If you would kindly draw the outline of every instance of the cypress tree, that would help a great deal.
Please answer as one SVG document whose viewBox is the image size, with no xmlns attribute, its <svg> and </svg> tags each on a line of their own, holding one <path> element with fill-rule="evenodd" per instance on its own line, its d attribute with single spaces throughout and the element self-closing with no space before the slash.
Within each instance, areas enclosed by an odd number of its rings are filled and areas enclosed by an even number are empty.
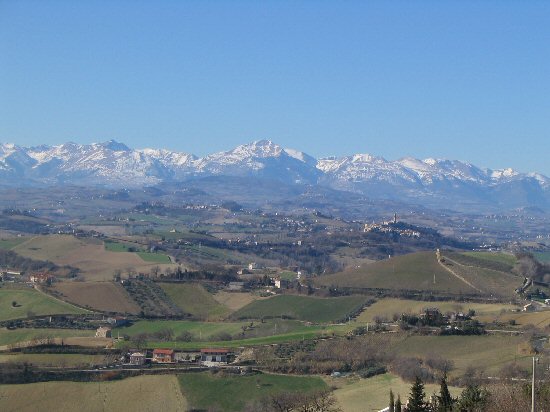
<svg viewBox="0 0 550 412">
<path fill-rule="evenodd" d="M 424 412 L 428 410 L 425 400 L 425 395 L 424 386 L 421 379 L 417 376 L 414 383 L 411 388 L 411 392 L 409 397 L 408 404 L 406 411 L 409 412 Z"/>
<path fill-rule="evenodd" d="M 394 410 L 395 408 L 395 412 L 402 412 L 402 405 L 399 393 L 397 399 L 397 401 L 396 399 Z"/>
<path fill-rule="evenodd" d="M 393 391 L 390 388 L 390 393 L 389 408 L 389 412 L 395 412 L 395 403 Z"/>
<path fill-rule="evenodd" d="M 441 379 L 440 384 L 440 392 L 438 397 L 437 395 L 437 405 L 438 403 L 437 410 L 439 412 L 451 412 L 455 401 L 452 397 L 449 391 L 448 386 L 446 380 L 447 376 L 445 372 Z"/>
</svg>

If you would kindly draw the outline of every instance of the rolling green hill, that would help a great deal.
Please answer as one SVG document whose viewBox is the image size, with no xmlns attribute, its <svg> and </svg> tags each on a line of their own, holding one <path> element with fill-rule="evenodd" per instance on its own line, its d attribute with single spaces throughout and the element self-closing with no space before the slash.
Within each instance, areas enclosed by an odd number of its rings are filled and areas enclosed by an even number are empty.
<svg viewBox="0 0 550 412">
<path fill-rule="evenodd" d="M 333 286 L 355 288 L 374 288 L 379 289 L 427 291 L 454 294 L 468 294 L 510 296 L 514 294 L 514 290 L 521 284 L 521 279 L 505 269 L 511 269 L 511 262 L 508 257 L 500 260 L 477 255 L 473 256 L 464 254 L 443 252 L 443 262 L 438 262 L 435 252 L 419 252 L 406 255 L 394 257 L 328 276 L 319 277 L 316 281 L 318 285 L 329 287 Z"/>
<path fill-rule="evenodd" d="M 86 310 L 78 308 L 70 304 L 58 300 L 36 290 L 28 287 L 23 287 L 19 288 L 13 287 L 2 287 L 0 290 L 0 321 L 22 318 L 32 315 L 74 314 L 87 312 Z"/>
</svg>

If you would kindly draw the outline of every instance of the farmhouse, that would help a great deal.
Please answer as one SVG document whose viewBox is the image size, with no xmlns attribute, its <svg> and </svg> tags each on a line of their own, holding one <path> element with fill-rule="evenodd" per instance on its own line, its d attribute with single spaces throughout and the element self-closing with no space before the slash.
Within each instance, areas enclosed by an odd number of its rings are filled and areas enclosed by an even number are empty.
<svg viewBox="0 0 550 412">
<path fill-rule="evenodd" d="M 146 358 L 145 354 L 144 354 L 140 352 L 133 352 L 135 353 L 131 353 L 129 357 L 129 363 L 132 365 L 144 365 L 145 363 Z"/>
<path fill-rule="evenodd" d="M 111 338 L 112 334 L 111 328 L 101 326 L 103 327 L 99 327 L 96 331 L 95 337 L 106 338 Z"/>
<path fill-rule="evenodd" d="M 208 348 L 206 349 L 201 349 L 201 364 L 208 366 L 215 366 L 224 363 L 228 363 L 229 358 L 230 354 L 229 349 L 221 348 Z"/>
<path fill-rule="evenodd" d="M 273 277 L 274 286 L 277 288 L 281 289 L 288 288 L 289 284 L 289 281 L 285 279 L 281 279 L 281 277 L 279 276 L 274 278 Z"/>
<path fill-rule="evenodd" d="M 152 361 L 156 363 L 173 363 L 174 361 L 174 351 L 170 349 L 155 349 L 154 348 Z"/>
<path fill-rule="evenodd" d="M 423 320 L 428 324 L 434 325 L 442 322 L 444 317 L 438 308 L 425 308 L 421 314 L 418 316 Z"/>
<path fill-rule="evenodd" d="M 31 283 L 41 283 L 39 284 L 48 283 L 52 283 L 55 279 L 53 275 L 46 273 L 37 273 L 32 275 L 31 274 L 30 279 Z"/>
</svg>

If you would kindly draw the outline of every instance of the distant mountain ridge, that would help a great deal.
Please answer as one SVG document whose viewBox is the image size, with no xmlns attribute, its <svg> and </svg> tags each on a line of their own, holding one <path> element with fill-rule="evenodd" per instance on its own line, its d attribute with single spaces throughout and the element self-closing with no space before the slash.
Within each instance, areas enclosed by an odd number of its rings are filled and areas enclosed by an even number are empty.
<svg viewBox="0 0 550 412">
<path fill-rule="evenodd" d="M 284 148 L 268 140 L 262 140 L 238 146 L 231 150 L 198 157 L 191 154 L 160 149 L 132 149 L 122 143 L 112 141 L 83 145 L 70 142 L 56 146 L 23 147 L 12 144 L 0 144 L 0 178 L 2 184 L 11 186 L 44 184 L 49 185 L 71 184 L 84 185 L 103 185 L 115 187 L 140 187 L 212 176 L 229 176 L 263 178 L 280 181 L 286 184 L 322 185 L 341 190 L 359 192 L 371 197 L 430 204 L 439 207 L 451 207 L 458 202 L 463 206 L 488 203 L 510 208 L 533 206 L 550 209 L 550 178 L 538 173 L 520 173 L 510 169 L 492 170 L 455 160 L 429 159 L 422 160 L 407 157 L 394 161 L 366 154 L 316 159 L 301 151 Z"/>
</svg>

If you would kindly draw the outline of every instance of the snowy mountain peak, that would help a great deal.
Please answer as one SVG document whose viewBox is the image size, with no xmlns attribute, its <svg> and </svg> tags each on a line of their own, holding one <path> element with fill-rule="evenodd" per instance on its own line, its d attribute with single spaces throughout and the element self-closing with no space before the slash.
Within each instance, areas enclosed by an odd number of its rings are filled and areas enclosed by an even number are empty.
<svg viewBox="0 0 550 412">
<path fill-rule="evenodd" d="M 306 164 L 314 168 L 316 168 L 318 161 L 317 159 L 302 151 L 297 150 L 289 148 L 285 148 L 283 149 L 286 155 L 290 156 L 290 157 Z"/>
<path fill-rule="evenodd" d="M 519 173 L 514 170 L 511 168 L 507 168 L 505 169 L 499 169 L 492 171 L 491 176 L 491 177 L 495 179 L 510 178 L 518 175 Z"/>
<path fill-rule="evenodd" d="M 230 176 L 263 178 L 291 183 L 301 183 L 326 185 L 341 190 L 352 190 L 372 196 L 400 199 L 406 196 L 416 199 L 423 196 L 428 199 L 442 198 L 445 202 L 454 192 L 466 197 L 477 196 L 485 201 L 492 198 L 491 191 L 495 190 L 501 193 L 524 193 L 527 199 L 547 199 L 550 206 L 550 178 L 537 173 L 520 173 L 510 168 L 494 170 L 480 168 L 467 162 L 430 158 L 423 160 L 407 157 L 392 161 L 365 153 L 347 156 L 316 159 L 301 151 L 282 147 L 270 140 L 259 140 L 238 146 L 231 150 L 215 153 L 199 158 L 191 154 L 161 149 L 150 148 L 135 150 L 115 140 L 110 140 L 102 143 L 80 144 L 70 142 L 56 146 L 21 147 L 11 143 L 0 144 L 0 176 L 2 183 L 16 185 L 28 183 L 65 184 L 97 184 L 115 186 L 137 186 L 157 184 L 163 182 L 179 182 L 187 179 L 210 176 Z"/>
<path fill-rule="evenodd" d="M 352 156 L 351 161 L 351 162 L 356 163 L 369 163 L 378 161 L 383 162 L 386 160 L 380 157 L 373 156 L 367 153 L 363 153 L 365 154 L 356 154 Z"/>
<path fill-rule="evenodd" d="M 257 158 L 275 157 L 280 156 L 283 150 L 282 147 L 276 144 L 270 140 L 258 140 L 260 141 L 255 141 L 248 144 L 238 146 L 230 152 L 241 155 L 245 157 L 259 157 Z"/>
<path fill-rule="evenodd" d="M 129 147 L 122 143 L 118 142 L 115 140 L 111 139 L 111 140 L 104 142 L 95 144 L 95 145 L 103 147 L 106 149 L 114 151 L 119 151 L 128 152 L 132 150 Z"/>
</svg>

